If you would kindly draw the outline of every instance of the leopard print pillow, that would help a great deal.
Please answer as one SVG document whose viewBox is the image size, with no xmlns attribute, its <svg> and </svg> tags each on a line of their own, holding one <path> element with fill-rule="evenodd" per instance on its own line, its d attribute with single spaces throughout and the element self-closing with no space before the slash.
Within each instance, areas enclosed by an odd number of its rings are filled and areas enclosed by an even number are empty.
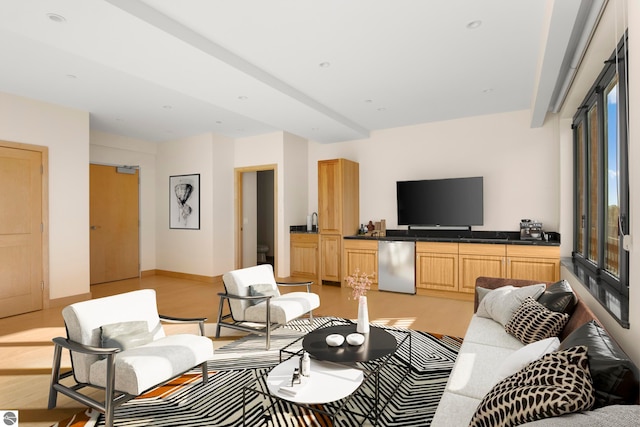
<svg viewBox="0 0 640 427">
<path fill-rule="evenodd" d="M 526 345 L 550 337 L 558 336 L 568 321 L 570 316 L 568 314 L 551 311 L 535 300 L 531 297 L 527 297 L 504 327 L 505 331 L 517 338 Z"/>
<path fill-rule="evenodd" d="M 471 427 L 483 427 L 514 426 L 541 419 L 591 409 L 595 401 L 594 390 L 589 369 L 586 346 L 578 346 L 561 351 L 550 353 L 528 365 L 520 371 L 508 377 L 496 384 L 480 403 L 470 423 Z"/>
</svg>

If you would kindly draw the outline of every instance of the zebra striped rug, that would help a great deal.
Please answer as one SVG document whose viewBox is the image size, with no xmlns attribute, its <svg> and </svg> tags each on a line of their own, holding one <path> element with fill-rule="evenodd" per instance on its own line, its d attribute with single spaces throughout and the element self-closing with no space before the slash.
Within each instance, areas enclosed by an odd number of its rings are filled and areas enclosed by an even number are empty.
<svg viewBox="0 0 640 427">
<path fill-rule="evenodd" d="M 217 350 L 209 364 L 209 381 L 203 388 L 199 370 L 194 370 L 171 382 L 124 404 L 115 410 L 115 426 L 120 427 L 132 427 L 153 426 L 162 427 L 191 426 L 241 426 L 243 413 L 243 386 L 252 384 L 278 362 L 280 349 L 319 325 L 326 322 L 328 318 L 316 318 L 312 327 L 307 320 L 295 321 L 273 332 L 271 340 L 271 350 L 264 350 L 264 337 L 250 335 L 239 339 Z M 429 425 L 439 401 L 461 344 L 460 339 L 412 330 L 412 364 L 410 372 L 393 398 L 386 407 L 379 420 L 380 426 L 425 426 Z M 280 402 L 276 411 L 268 418 L 263 415 L 262 400 L 257 396 L 246 402 L 247 425 L 272 427 L 287 426 L 319 426 L 330 425 L 328 421 L 286 402 Z M 55 425 L 79 427 L 104 426 L 104 419 L 100 413 L 80 414 L 75 421 L 65 420 Z M 387 384 L 383 380 L 380 386 L 382 395 L 385 387 L 391 387 L 391 383 L 398 380 L 392 370 Z M 358 425 L 357 421 L 348 417 L 340 420 L 340 425 L 349 426 Z M 396 356 L 406 361 L 408 354 L 402 349 Z"/>
</svg>

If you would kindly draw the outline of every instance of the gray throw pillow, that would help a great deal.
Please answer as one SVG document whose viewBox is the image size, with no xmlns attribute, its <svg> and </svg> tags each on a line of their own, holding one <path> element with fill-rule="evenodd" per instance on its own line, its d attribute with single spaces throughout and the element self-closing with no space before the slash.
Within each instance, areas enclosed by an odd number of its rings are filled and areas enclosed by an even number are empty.
<svg viewBox="0 0 640 427">
<path fill-rule="evenodd" d="M 271 296 L 275 297 L 279 295 L 278 289 L 271 284 L 255 284 L 249 286 L 249 296 Z M 255 301 L 250 301 L 252 305 L 262 302 L 261 300 Z"/>
<path fill-rule="evenodd" d="M 146 321 L 130 321 L 126 322 L 120 322 L 101 326 L 101 346 L 104 348 L 119 348 L 123 350 L 143 345 L 153 341 L 153 334 L 148 329 L 148 325 Z"/>
</svg>

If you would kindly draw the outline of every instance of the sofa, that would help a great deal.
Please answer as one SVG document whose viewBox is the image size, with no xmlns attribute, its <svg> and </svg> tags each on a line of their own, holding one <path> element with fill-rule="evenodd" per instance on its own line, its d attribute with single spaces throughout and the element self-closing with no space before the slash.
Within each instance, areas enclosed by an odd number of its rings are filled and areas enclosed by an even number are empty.
<svg viewBox="0 0 640 427">
<path fill-rule="evenodd" d="M 537 426 L 614 426 L 638 425 L 640 418 L 638 369 L 602 326 L 594 314 L 565 281 L 550 283 L 499 278 L 479 277 L 476 282 L 474 314 L 466 332 L 461 348 L 431 424 L 436 427 L 520 425 Z"/>
</svg>

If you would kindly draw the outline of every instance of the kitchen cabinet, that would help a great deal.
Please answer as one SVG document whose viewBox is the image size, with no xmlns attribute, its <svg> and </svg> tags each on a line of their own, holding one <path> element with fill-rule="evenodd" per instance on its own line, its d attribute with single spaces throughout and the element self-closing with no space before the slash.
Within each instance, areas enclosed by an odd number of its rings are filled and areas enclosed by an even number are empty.
<svg viewBox="0 0 640 427">
<path fill-rule="evenodd" d="M 500 244 L 489 244 L 459 243 L 459 267 L 460 275 L 459 292 L 474 294 L 475 290 L 475 282 L 477 278 L 482 276 L 495 277 L 505 277 L 506 269 L 506 245 Z"/>
<path fill-rule="evenodd" d="M 290 274 L 294 277 L 308 278 L 318 282 L 319 278 L 319 236 L 314 233 L 292 233 L 290 236 Z"/>
<path fill-rule="evenodd" d="M 458 243 L 420 242 L 416 242 L 416 288 L 421 289 L 458 292 Z"/>
<path fill-rule="evenodd" d="M 360 273 L 373 274 L 371 278 L 372 285 L 377 285 L 378 281 L 378 242 L 369 240 L 357 240 L 347 239 L 343 241 L 343 260 L 344 272 L 343 276 L 347 276 L 353 274 L 358 269 Z M 341 279 L 344 281 L 344 277 Z"/>
<path fill-rule="evenodd" d="M 521 279 L 536 280 L 548 282 L 554 282 L 560 280 L 560 248 L 556 246 L 530 246 L 508 245 L 506 254 L 507 258 L 507 266 L 506 277 L 516 279 Z"/>
<path fill-rule="evenodd" d="M 343 276 L 341 266 L 342 251 L 341 242 L 343 237 L 355 235 L 359 227 L 359 163 L 345 159 L 333 159 L 318 161 L 318 230 L 320 234 L 320 263 L 321 281 L 341 282 Z"/>
<path fill-rule="evenodd" d="M 333 282 L 341 282 L 342 279 L 341 274 L 341 244 L 342 236 L 338 235 L 320 235 L 321 276 L 321 280 Z"/>
</svg>

